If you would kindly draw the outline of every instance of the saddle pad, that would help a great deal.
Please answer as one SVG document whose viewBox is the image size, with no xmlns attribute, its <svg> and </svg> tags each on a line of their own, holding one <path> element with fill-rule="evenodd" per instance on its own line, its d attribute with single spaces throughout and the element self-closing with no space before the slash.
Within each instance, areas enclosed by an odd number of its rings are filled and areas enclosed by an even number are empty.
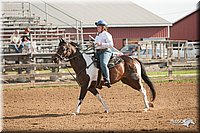
<svg viewBox="0 0 200 133">
<path fill-rule="evenodd" d="M 118 64 L 122 62 L 123 62 L 122 58 L 118 56 L 113 56 L 110 60 L 108 64 L 108 68 L 112 68 L 116 66 Z"/>
<path fill-rule="evenodd" d="M 116 56 L 112 56 L 110 60 L 109 59 L 108 68 L 112 68 L 116 66 L 118 64 L 124 61 L 123 60 L 121 57 Z M 93 57 L 95 67 L 96 67 L 100 69 L 100 64 L 98 59 L 97 61 L 97 59 Z"/>
</svg>

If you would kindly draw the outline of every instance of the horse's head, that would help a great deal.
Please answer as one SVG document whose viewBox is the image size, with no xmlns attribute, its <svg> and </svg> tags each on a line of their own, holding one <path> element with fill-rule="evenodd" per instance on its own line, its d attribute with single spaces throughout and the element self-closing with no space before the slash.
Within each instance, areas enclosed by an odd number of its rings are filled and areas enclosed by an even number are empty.
<svg viewBox="0 0 200 133">
<path fill-rule="evenodd" d="M 74 55 L 76 53 L 77 49 L 76 50 L 77 46 L 76 43 L 72 42 L 66 43 L 68 42 L 66 42 L 61 38 L 60 40 L 58 49 L 55 56 L 54 61 L 55 63 L 59 63 L 60 60 L 61 62 L 64 58 L 67 59 Z"/>
</svg>

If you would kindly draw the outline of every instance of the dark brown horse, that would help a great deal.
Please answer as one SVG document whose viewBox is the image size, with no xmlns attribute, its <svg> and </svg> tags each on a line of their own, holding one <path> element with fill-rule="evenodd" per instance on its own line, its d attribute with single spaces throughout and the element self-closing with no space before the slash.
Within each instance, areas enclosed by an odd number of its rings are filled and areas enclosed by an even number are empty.
<svg viewBox="0 0 200 133">
<path fill-rule="evenodd" d="M 102 104 L 107 114 L 109 110 L 106 104 L 100 95 L 96 88 L 97 86 L 98 68 L 94 66 L 93 60 L 90 55 L 80 51 L 76 43 L 72 42 L 66 43 L 62 38 L 60 41 L 58 50 L 55 56 L 54 62 L 57 63 L 61 60 L 66 59 L 71 62 L 71 66 L 74 70 L 76 74 L 76 79 L 80 86 L 81 87 L 80 94 L 78 101 L 77 109 L 75 114 L 78 114 L 80 111 L 80 107 L 83 100 L 86 95 L 87 91 L 89 91 L 98 98 L 98 99 Z M 150 89 L 152 97 L 150 101 L 154 101 L 156 94 L 154 87 L 147 75 L 143 65 L 138 59 L 131 58 L 127 56 L 123 55 L 122 56 L 123 62 L 120 63 L 114 67 L 110 69 L 110 78 L 111 84 L 113 84 L 121 80 L 122 82 L 139 91 L 143 94 L 143 98 L 145 107 L 144 110 L 147 111 L 151 105 L 152 106 L 154 105 L 153 104 L 149 102 L 147 98 L 146 91 L 143 86 L 142 83 L 142 79 L 146 82 Z"/>
</svg>

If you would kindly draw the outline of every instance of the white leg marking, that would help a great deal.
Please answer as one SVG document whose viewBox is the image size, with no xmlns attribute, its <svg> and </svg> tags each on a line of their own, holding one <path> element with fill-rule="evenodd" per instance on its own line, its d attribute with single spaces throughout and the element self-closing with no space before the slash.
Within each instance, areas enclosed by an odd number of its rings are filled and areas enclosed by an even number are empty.
<svg viewBox="0 0 200 133">
<path fill-rule="evenodd" d="M 104 108 L 106 113 L 110 112 L 109 111 L 109 110 L 106 104 L 102 98 L 99 94 L 96 94 L 96 96 L 98 99 L 102 104 Z"/>
<path fill-rule="evenodd" d="M 80 112 L 80 111 L 82 100 L 78 100 L 77 109 L 76 110 L 76 114 L 79 114 Z"/>
<path fill-rule="evenodd" d="M 141 90 L 140 90 L 143 95 L 144 104 L 145 106 L 144 111 L 146 112 L 149 108 L 149 103 L 147 98 L 146 91 L 142 84 L 142 83 L 141 79 L 142 81 L 141 73 L 141 66 L 138 62 L 137 64 L 135 64 L 137 70 L 139 81 L 140 87 L 141 85 Z"/>
<path fill-rule="evenodd" d="M 149 105 L 148 102 L 149 104 L 147 97 L 145 87 L 144 89 L 141 83 L 141 91 L 143 95 L 144 104 L 145 106 L 144 111 L 147 111 L 149 109 Z"/>
<path fill-rule="evenodd" d="M 93 61 L 91 55 L 83 54 L 83 58 L 85 59 L 87 67 L 88 66 L 90 65 L 90 67 L 86 69 L 86 72 L 87 74 L 90 78 L 88 85 L 87 89 L 88 88 L 89 88 L 91 84 L 92 81 L 97 81 L 98 73 L 98 69 L 93 65 L 95 64 L 91 64 Z"/>
</svg>

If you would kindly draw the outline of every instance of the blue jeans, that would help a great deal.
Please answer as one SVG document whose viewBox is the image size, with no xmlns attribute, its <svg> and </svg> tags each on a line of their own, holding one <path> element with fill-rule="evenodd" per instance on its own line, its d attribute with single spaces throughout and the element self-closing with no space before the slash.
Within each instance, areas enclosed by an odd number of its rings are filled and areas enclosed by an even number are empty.
<svg viewBox="0 0 200 133">
<path fill-rule="evenodd" d="M 20 45 L 18 48 L 17 44 L 14 45 L 15 49 L 15 52 L 18 53 L 22 53 L 22 50 L 24 46 L 21 44 Z"/>
<path fill-rule="evenodd" d="M 108 48 L 107 50 L 103 51 L 98 51 L 97 49 L 96 55 L 100 62 L 100 68 L 101 68 L 104 79 L 105 80 L 109 82 L 110 82 L 110 76 L 109 72 L 108 63 L 112 55 L 112 53 L 110 49 Z"/>
<path fill-rule="evenodd" d="M 17 44 L 12 44 L 8 47 L 14 48 L 16 53 L 22 53 L 23 45 L 21 43 L 19 47 L 18 48 Z M 18 68 L 18 74 L 22 74 L 22 68 Z M 19 58 L 16 62 L 16 64 L 20 64 Z"/>
</svg>

